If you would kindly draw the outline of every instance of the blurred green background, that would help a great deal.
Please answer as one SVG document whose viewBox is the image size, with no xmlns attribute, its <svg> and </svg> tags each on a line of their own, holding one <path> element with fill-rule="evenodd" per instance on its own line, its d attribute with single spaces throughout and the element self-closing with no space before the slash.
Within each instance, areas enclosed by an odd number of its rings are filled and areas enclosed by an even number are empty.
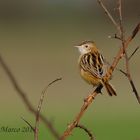
<svg viewBox="0 0 140 140">
<path fill-rule="evenodd" d="M 53 123 L 57 131 L 61 134 L 79 111 L 85 97 L 93 90 L 92 87 L 84 82 L 79 75 L 77 61 L 79 54 L 77 50 L 73 46 L 78 44 L 82 41 L 87 40 L 94 40 L 98 47 L 109 62 L 112 62 L 119 48 L 120 44 L 119 40 L 109 39 L 108 36 L 117 32 L 96 1 L 92 0 L 70 0 L 72 1 L 64 0 L 45 0 L 36 1 L 38 0 L 12 0 L 0 0 L 0 53 L 13 72 L 21 87 L 27 94 L 32 104 L 36 107 L 42 91 L 49 82 L 59 77 L 63 77 L 63 80 L 55 84 L 49 89 L 44 101 L 42 109 L 42 113 Z M 109 97 L 104 89 L 103 91 L 103 95 L 99 95 L 94 102 L 88 109 L 81 121 L 81 124 L 83 124 L 93 132 L 97 140 L 140 140 L 140 105 L 138 104 L 127 79 L 120 72 L 115 71 L 113 75 L 112 83 L 116 89 L 118 96 L 116 97 Z M 35 117 L 28 111 L 12 86 L 1 66 L 0 67 L 0 111 L 0 139 L 10 140 L 14 139 L 27 140 L 33 140 L 33 133 L 29 132 L 25 133 L 6 133 L 1 131 L 3 126 L 11 128 L 22 128 L 28 126 L 21 120 L 21 116 L 34 125 L 35 121 Z M 126 35 L 129 35 L 139 21 L 140 17 L 139 0 L 125 0 L 123 3 L 123 10 L 125 30 Z M 140 56 L 138 51 L 130 62 L 132 77 L 139 93 L 140 89 L 140 79 L 139 75 L 140 69 Z M 39 140 L 47 139 L 50 140 L 54 140 L 54 138 L 42 123 L 40 123 Z M 88 139 L 87 135 L 77 128 L 67 140 L 75 140 L 77 139 L 84 140 Z M 117 1 L 105 0 L 103 1 L 117 19 L 116 8 Z M 138 46 L 140 45 L 140 35 L 139 33 L 128 49 L 129 55 Z M 117 67 L 124 69 L 122 60 Z"/>
</svg>

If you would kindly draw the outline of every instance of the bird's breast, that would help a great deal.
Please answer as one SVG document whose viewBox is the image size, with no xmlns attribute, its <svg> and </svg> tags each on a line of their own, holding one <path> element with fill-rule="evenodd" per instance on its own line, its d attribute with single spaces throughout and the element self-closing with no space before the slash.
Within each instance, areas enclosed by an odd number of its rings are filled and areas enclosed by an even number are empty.
<svg viewBox="0 0 140 140">
<path fill-rule="evenodd" d="M 98 78 L 94 76 L 89 72 L 84 70 L 81 68 L 80 71 L 81 76 L 84 80 L 90 84 L 93 84 L 91 85 L 96 86 L 100 84 L 101 83 L 101 79 Z"/>
</svg>

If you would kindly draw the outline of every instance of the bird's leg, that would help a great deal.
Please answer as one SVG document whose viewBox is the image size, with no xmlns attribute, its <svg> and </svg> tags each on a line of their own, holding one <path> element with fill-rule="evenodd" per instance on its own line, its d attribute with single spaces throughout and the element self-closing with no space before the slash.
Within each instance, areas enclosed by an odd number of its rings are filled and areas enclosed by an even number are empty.
<svg viewBox="0 0 140 140">
<path fill-rule="evenodd" d="M 101 91 L 103 87 L 103 85 L 101 83 L 100 86 L 99 84 L 95 90 L 95 92 L 103 94 L 102 93 L 102 91 Z"/>
<path fill-rule="evenodd" d="M 103 86 L 104 85 L 100 84 L 96 87 L 95 91 L 97 94 L 100 93 L 102 94 L 101 89 L 102 91 Z M 84 102 L 88 102 L 88 100 L 92 97 L 94 100 L 94 95 L 92 93 L 88 95 L 84 100 Z"/>
</svg>

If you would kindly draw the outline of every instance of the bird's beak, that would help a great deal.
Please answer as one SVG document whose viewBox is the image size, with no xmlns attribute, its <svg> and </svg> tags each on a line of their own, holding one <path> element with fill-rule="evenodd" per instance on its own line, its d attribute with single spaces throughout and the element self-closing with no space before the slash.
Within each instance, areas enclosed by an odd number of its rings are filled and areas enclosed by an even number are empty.
<svg viewBox="0 0 140 140">
<path fill-rule="evenodd" d="M 81 46 L 74 46 L 75 48 L 79 48 Z"/>
</svg>

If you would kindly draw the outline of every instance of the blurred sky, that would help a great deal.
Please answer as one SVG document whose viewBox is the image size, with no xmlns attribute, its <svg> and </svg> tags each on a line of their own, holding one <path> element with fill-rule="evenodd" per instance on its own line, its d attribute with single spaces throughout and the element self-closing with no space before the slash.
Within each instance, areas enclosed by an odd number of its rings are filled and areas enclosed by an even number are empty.
<svg viewBox="0 0 140 140">
<path fill-rule="evenodd" d="M 26 80 L 30 83 L 26 85 L 31 89 L 34 90 L 34 85 L 41 85 L 42 78 L 50 80 L 57 77 L 55 75 L 61 75 L 68 78 L 65 86 L 65 90 L 69 89 L 69 84 L 77 83 L 82 81 L 78 74 L 77 66 L 78 52 L 71 46 L 73 46 L 84 40 L 94 40 L 101 51 L 107 58 L 107 60 L 111 62 L 117 50 L 118 50 L 119 42 L 115 40 L 108 39 L 108 35 L 112 35 L 117 32 L 114 27 L 110 21 L 106 16 L 101 8 L 96 1 L 88 0 L 87 1 L 83 0 L 56 0 L 58 1 L 50 0 L 39 0 L 41 1 L 33 0 L 11 0 L 0 0 L 0 51 L 14 71 L 19 79 L 22 79 L 23 85 L 26 84 Z M 139 0 L 128 0 L 123 2 L 123 13 L 125 29 L 127 35 L 131 33 L 133 29 L 139 21 L 140 17 L 140 10 L 138 7 L 140 4 Z M 108 0 L 104 0 L 105 5 L 109 8 L 116 20 L 118 20 L 116 12 L 116 5 L 117 1 Z M 140 44 L 139 35 L 132 44 L 135 47 Z M 133 67 L 132 67 L 135 72 L 140 70 L 132 63 Z M 130 47 L 129 54 L 135 49 Z M 85 84 L 83 84 L 83 89 L 88 86 Z M 136 59 L 136 63 L 138 63 L 138 59 Z M 32 77 L 28 77 L 29 74 Z M 37 81 L 35 79 L 41 79 Z M 117 85 L 119 83 L 116 81 Z M 136 78 L 138 77 L 134 75 Z"/>
<path fill-rule="evenodd" d="M 89 87 L 80 77 L 78 73 L 77 61 L 78 57 L 78 51 L 71 47 L 84 40 L 94 40 L 101 51 L 110 63 L 111 62 L 118 49 L 119 43 L 117 40 L 112 40 L 108 39 L 108 35 L 112 35 L 117 32 L 114 27 L 110 21 L 106 16 L 101 8 L 96 1 L 88 0 L 87 1 L 83 0 L 56 0 L 58 1 L 51 0 L 47 1 L 43 0 L 38 1 L 36 0 L 12 0 L 14 1 L 6 0 L 0 0 L 0 52 L 5 58 L 7 62 L 10 66 L 23 87 L 28 90 L 29 90 L 31 95 L 36 92 L 34 97 L 38 98 L 37 94 L 41 91 L 38 90 L 44 85 L 46 81 L 50 81 L 58 76 L 63 76 L 65 83 L 63 94 L 71 97 L 75 95 L 75 92 L 82 92 L 84 97 L 85 93 Z M 140 1 L 138 0 L 128 0 L 123 2 L 123 13 L 126 35 L 130 34 L 138 22 L 140 18 L 140 9 L 138 8 Z M 116 5 L 117 1 L 108 0 L 104 0 L 105 5 L 109 8 L 112 14 L 117 18 L 114 19 L 118 20 L 116 12 Z M 140 44 L 139 37 L 138 35 L 135 40 L 131 45 L 134 45 L 128 50 L 130 55 L 134 48 Z M 68 89 L 74 87 L 80 86 L 82 83 L 82 89 L 76 89 L 81 91 L 73 91 L 71 94 L 65 94 Z M 139 72 L 139 68 L 132 63 L 132 71 Z M 119 84 L 118 80 L 119 80 L 118 76 L 114 76 L 113 80 L 115 84 Z M 0 82 L 4 84 L 2 91 L 6 91 L 5 90 L 7 83 Z M 137 64 L 139 63 L 137 54 L 135 58 Z M 135 74 L 134 77 L 138 82 L 138 78 Z M 3 96 L 7 97 L 7 93 Z M 76 94 L 77 98 L 80 94 Z M 121 68 L 123 63 L 122 62 L 120 66 Z M 119 88 L 118 85 L 114 87 Z M 2 79 L 5 79 L 4 75 Z M 123 88 L 124 86 L 120 87 L 124 90 Z"/>
<path fill-rule="evenodd" d="M 1 0 L 0 3 L 0 17 L 4 19 L 21 18 L 19 19 L 30 17 L 34 17 L 39 18 L 41 17 L 46 18 L 46 14 L 49 15 L 48 11 L 49 12 L 55 12 L 59 15 L 60 13 L 67 14 L 67 13 L 70 9 L 71 12 L 75 11 L 75 15 L 79 10 L 79 12 L 84 11 L 82 12 L 87 12 L 92 11 L 92 13 L 100 14 L 98 12 L 99 8 L 101 10 L 97 4 L 97 1 L 95 0 L 70 0 L 72 1 L 66 0 L 39 0 L 41 1 L 35 0 L 11 0 Z M 125 16 L 140 17 L 140 8 L 139 10 L 140 1 L 138 0 L 123 0 L 123 5 L 124 3 L 125 7 L 123 6 Z M 115 4 L 116 6 L 117 1 L 113 0 L 103 0 L 104 3 L 110 8 L 111 8 L 113 12 L 116 8 Z"/>
</svg>

